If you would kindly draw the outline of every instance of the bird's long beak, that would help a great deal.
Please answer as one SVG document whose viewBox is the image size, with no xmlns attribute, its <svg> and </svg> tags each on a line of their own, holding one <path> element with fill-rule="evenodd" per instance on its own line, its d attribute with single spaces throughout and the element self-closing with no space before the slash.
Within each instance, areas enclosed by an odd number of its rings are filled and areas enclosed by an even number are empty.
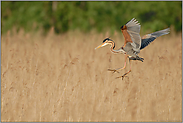
<svg viewBox="0 0 183 123">
<path fill-rule="evenodd" d="M 107 45 L 107 43 L 104 43 L 95 48 L 96 49 L 98 49 L 99 48 Z"/>
</svg>

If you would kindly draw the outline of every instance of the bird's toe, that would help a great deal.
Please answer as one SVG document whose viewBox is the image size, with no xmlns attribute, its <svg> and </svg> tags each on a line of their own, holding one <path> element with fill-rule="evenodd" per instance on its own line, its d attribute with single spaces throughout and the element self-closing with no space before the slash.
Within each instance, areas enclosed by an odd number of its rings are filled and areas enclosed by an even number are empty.
<svg viewBox="0 0 183 123">
<path fill-rule="evenodd" d="M 119 73 L 120 72 L 114 69 L 108 69 L 108 71 L 113 71 L 114 74 L 115 72 Z"/>
</svg>

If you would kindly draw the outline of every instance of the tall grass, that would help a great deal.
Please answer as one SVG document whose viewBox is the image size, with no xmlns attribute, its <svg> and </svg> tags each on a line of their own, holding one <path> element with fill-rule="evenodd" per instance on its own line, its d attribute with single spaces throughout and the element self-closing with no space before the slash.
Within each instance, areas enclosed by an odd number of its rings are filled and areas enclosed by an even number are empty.
<svg viewBox="0 0 183 123">
<path fill-rule="evenodd" d="M 2 79 L 1 84 L 1 121 L 5 122 L 16 121 L 89 121 L 182 121 L 182 95 L 181 57 L 182 39 L 181 35 L 175 35 L 171 34 L 160 37 L 143 50 L 139 55 L 145 59 L 143 63 L 138 61 L 132 61 L 132 72 L 123 80 L 114 78 L 121 75 L 129 69 L 128 65 L 126 69 L 114 74 L 106 70 L 109 68 L 118 68 L 124 65 L 124 54 L 112 54 L 108 46 L 95 50 L 95 47 L 102 43 L 103 39 L 109 36 L 108 33 L 104 34 L 98 34 L 94 32 L 83 34 L 79 32 L 71 32 L 61 35 L 55 35 L 52 29 L 47 36 L 41 36 L 40 34 L 24 33 L 24 31 L 10 33 L 2 36 L 1 47 L 2 45 L 1 64 L 2 68 L 1 75 Z M 116 42 L 117 48 L 123 45 L 124 38 L 121 33 L 116 33 L 111 38 Z"/>
</svg>

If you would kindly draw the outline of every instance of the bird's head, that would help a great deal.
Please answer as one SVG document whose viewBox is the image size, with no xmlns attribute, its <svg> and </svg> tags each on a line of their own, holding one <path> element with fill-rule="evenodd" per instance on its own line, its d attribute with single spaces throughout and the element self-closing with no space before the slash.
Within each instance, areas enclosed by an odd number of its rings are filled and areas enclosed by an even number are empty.
<svg viewBox="0 0 183 123">
<path fill-rule="evenodd" d="M 108 38 L 104 39 L 102 44 L 95 48 L 96 49 L 100 48 L 101 47 L 105 46 L 109 44 L 112 45 L 112 43 L 114 43 L 112 39 Z"/>
</svg>

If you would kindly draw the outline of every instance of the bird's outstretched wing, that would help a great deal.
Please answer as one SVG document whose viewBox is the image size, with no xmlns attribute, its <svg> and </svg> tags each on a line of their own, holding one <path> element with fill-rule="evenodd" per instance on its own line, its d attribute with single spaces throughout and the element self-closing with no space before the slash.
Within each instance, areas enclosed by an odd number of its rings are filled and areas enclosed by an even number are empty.
<svg viewBox="0 0 183 123">
<path fill-rule="evenodd" d="M 150 44 L 152 42 L 158 37 L 164 35 L 169 34 L 170 28 L 166 28 L 168 29 L 161 30 L 150 34 L 147 34 L 142 37 L 140 50 L 144 48 Z"/>
<path fill-rule="evenodd" d="M 134 17 L 133 19 L 132 19 L 123 26 L 122 25 L 121 30 L 124 36 L 125 40 L 124 46 L 125 46 L 127 42 L 131 42 L 132 47 L 133 45 L 133 50 L 137 51 L 137 53 L 140 49 L 141 45 L 141 38 L 139 32 L 140 34 L 140 27 L 141 27 L 140 23 L 138 23 Z"/>
</svg>

